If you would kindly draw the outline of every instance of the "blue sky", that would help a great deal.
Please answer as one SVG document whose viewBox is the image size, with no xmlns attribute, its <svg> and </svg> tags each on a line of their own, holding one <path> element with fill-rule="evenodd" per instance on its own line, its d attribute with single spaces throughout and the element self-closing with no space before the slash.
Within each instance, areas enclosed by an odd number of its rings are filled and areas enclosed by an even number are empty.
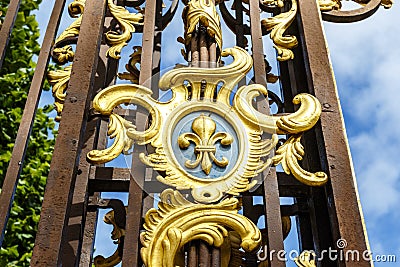
<svg viewBox="0 0 400 267">
<path fill-rule="evenodd" d="M 400 212 L 396 204 L 400 202 L 400 169 L 398 161 L 400 157 L 400 41 L 400 7 L 396 2 L 391 9 L 387 10 L 380 8 L 377 13 L 367 20 L 350 24 L 342 24 L 324 23 L 328 43 L 344 115 L 362 205 L 371 246 L 374 254 L 395 254 L 400 262 Z M 163 34 L 164 51 L 168 51 L 163 59 L 163 66 L 170 66 L 177 62 L 184 63 L 176 44 L 176 30 L 182 31 L 182 26 L 180 20 L 175 20 L 169 27 L 171 34 Z M 54 0 L 43 0 L 38 16 L 40 24 L 43 30 L 50 14 L 46 14 L 53 5 Z M 50 93 L 45 93 L 41 104 L 52 101 Z M 395 263 L 375 263 L 375 266 L 395 266 Z M 224 48 L 234 46 L 233 42 L 228 40 L 224 44 Z M 266 48 L 269 57 L 273 57 L 274 53 L 272 49 Z M 62 30 L 70 23 L 66 19 L 61 25 Z M 123 51 L 128 55 L 132 51 L 130 47 L 126 47 Z M 229 33 L 224 31 L 224 39 Z M 106 230 L 106 236 L 112 230 Z M 178 10 L 177 18 L 181 16 Z"/>
</svg>

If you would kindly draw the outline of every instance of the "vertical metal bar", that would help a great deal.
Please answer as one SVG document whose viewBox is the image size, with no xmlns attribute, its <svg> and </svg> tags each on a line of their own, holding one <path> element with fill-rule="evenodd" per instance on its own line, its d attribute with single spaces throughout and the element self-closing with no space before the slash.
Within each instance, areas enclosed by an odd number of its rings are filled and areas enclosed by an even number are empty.
<svg viewBox="0 0 400 267">
<path fill-rule="evenodd" d="M 216 43 L 215 41 L 211 41 L 209 45 L 209 60 L 210 62 L 209 67 L 211 68 L 215 68 L 217 64 L 216 65 L 217 59 L 217 52 Z"/>
<path fill-rule="evenodd" d="M 50 170 L 47 182 L 40 220 L 31 262 L 31 266 L 61 266 L 62 238 L 65 233 L 67 218 L 71 206 L 73 187 L 76 179 L 78 163 L 82 147 L 86 124 L 89 104 L 92 95 L 93 83 L 97 69 L 98 57 L 104 22 L 106 0 L 101 1 L 87 1 L 84 12 L 75 57 L 73 64 L 71 78 L 67 89 L 68 94 L 64 107 L 58 135 L 56 141 Z"/>
<path fill-rule="evenodd" d="M 198 267 L 198 259 L 197 246 L 195 241 L 192 241 L 189 246 L 188 255 L 188 267 Z"/>
<path fill-rule="evenodd" d="M 65 0 L 56 0 L 49 22 L 39 55 L 37 64 L 28 95 L 13 149 L 12 155 L 7 170 L 4 180 L 2 190 L 0 196 L 0 224 L 2 228 L 0 239 L 0 246 L 3 240 L 9 213 L 11 208 L 16 187 L 17 182 L 21 173 L 26 150 L 35 115 L 41 92 L 42 85 L 47 68 L 50 52 L 58 27 L 63 9 L 65 4 Z"/>
<path fill-rule="evenodd" d="M 218 248 L 213 247 L 212 249 L 211 258 L 211 267 L 220 267 L 221 265 L 221 250 Z"/>
<path fill-rule="evenodd" d="M 80 172 L 77 176 L 74 188 L 71 211 L 68 215 L 68 226 L 66 230 L 66 233 L 63 239 L 64 245 L 70 247 L 62 254 L 62 262 L 67 266 L 73 266 L 77 263 L 79 263 L 80 253 L 82 245 L 83 234 L 86 217 L 86 207 L 88 199 L 88 184 L 91 164 L 86 161 L 86 154 L 91 150 L 96 148 L 96 144 L 99 139 L 102 141 L 106 139 L 106 130 L 101 129 L 100 127 L 102 123 L 101 118 L 97 117 L 89 120 L 87 123 L 84 140 L 85 140 L 82 151 L 82 156 L 80 157 L 79 168 Z M 102 45 L 100 49 L 99 58 L 102 62 L 97 69 L 97 73 L 94 85 L 94 91 L 99 91 L 106 86 L 106 76 L 113 72 L 114 76 L 116 72 L 115 64 L 111 64 L 111 69 L 107 61 L 106 53 L 109 45 Z M 96 149 L 104 149 L 106 144 L 104 142 L 100 142 Z M 106 66 L 106 72 L 103 68 L 103 65 Z"/>
<path fill-rule="evenodd" d="M 12 31 L 18 12 L 21 2 L 21 0 L 11 0 L 8 6 L 7 12 L 3 23 L 1 27 L 0 34 L 0 68 L 1 70 L 2 66 L 7 48 L 8 43 L 10 39 Z"/>
<path fill-rule="evenodd" d="M 199 243 L 198 248 L 199 266 L 200 267 L 210 267 L 210 254 L 209 247 L 205 242 L 205 241 L 200 240 Z"/>
<path fill-rule="evenodd" d="M 266 81 L 266 74 L 265 67 L 263 46 L 262 39 L 262 33 L 260 17 L 259 0 L 249 0 L 250 16 L 251 33 L 252 47 L 253 67 L 255 80 L 255 83 L 260 84 L 266 86 L 267 82 Z"/>
<path fill-rule="evenodd" d="M 265 179 L 263 184 L 264 188 L 264 195 L 266 211 L 266 225 L 268 233 L 268 248 L 271 250 L 279 251 L 284 249 L 283 241 L 282 224 L 280 210 L 280 205 L 278 183 L 275 168 L 271 168 L 270 172 L 266 176 L 263 172 Z M 262 36 L 262 32 L 259 11 L 259 0 L 249 0 L 250 8 L 250 16 L 253 64 L 255 83 L 261 84 L 267 87 Z M 280 261 L 276 258 L 276 254 L 273 254 L 273 256 L 270 260 L 270 267 L 286 266 L 285 261 Z M 258 110 L 270 113 L 268 101 L 259 101 L 257 105 Z"/>
<path fill-rule="evenodd" d="M 145 152 L 144 146 L 135 146 L 134 152 L 132 155 L 132 165 L 129 189 L 129 194 L 126 225 L 126 233 L 123 252 L 122 265 L 124 267 L 134 267 L 138 266 L 138 261 L 140 254 L 138 241 L 140 234 L 142 211 L 143 188 L 146 168 L 141 162 L 139 158 L 139 154 Z M 153 71 L 153 51 L 155 40 L 155 33 L 157 2 L 159 1 L 146 1 L 146 12 L 143 31 L 142 42 L 141 69 L 138 83 L 151 89 L 151 79 Z M 138 110 L 136 114 L 136 125 L 139 130 L 144 129 L 148 116 Z"/>
<path fill-rule="evenodd" d="M 206 30 L 204 26 L 200 26 L 199 29 L 200 39 L 199 37 L 200 56 L 200 67 L 204 68 L 208 68 L 209 56 L 208 51 L 208 47 L 206 37 L 207 34 Z"/>
<path fill-rule="evenodd" d="M 286 266 L 285 262 L 277 259 L 277 254 L 269 253 L 271 250 L 280 251 L 284 250 L 281 215 L 280 210 L 280 204 L 278 184 L 276 172 L 275 168 L 271 168 L 263 183 L 264 189 L 264 194 L 266 214 L 266 226 L 268 233 L 268 244 L 269 254 L 273 254 L 270 260 L 270 267 Z"/>
<path fill-rule="evenodd" d="M 361 209 L 346 135 L 341 108 L 338 98 L 338 94 L 331 66 L 319 10 L 318 5 L 314 0 L 299 1 L 299 8 L 300 34 L 306 66 L 306 70 L 308 86 L 308 91 L 315 94 L 323 106 L 323 111 L 320 119 L 322 132 L 319 132 L 319 147 L 325 147 L 326 153 L 322 159 L 325 163 L 324 165 L 329 175 L 331 186 L 327 185 L 327 192 L 333 195 L 328 197 L 328 202 L 336 209 L 336 216 L 331 216 L 333 220 L 332 224 L 335 225 L 337 220 L 338 233 L 334 234 L 334 238 L 342 238 L 346 240 L 348 244 L 343 253 L 350 250 L 364 251 L 369 249 L 366 232 Z M 357 262 L 341 262 L 341 266 L 370 266 L 370 262 L 362 260 Z"/>
<path fill-rule="evenodd" d="M 198 42 L 198 35 L 197 33 L 193 33 L 192 35 L 191 44 L 191 66 L 194 67 L 198 67 L 200 58 L 199 60 Z"/>
</svg>

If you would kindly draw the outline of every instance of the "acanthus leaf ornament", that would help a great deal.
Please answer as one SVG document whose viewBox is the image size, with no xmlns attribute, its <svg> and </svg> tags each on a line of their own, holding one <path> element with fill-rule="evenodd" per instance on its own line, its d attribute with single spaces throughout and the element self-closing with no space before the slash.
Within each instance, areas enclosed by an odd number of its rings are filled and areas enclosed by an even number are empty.
<svg viewBox="0 0 400 267">
<path fill-rule="evenodd" d="M 86 0 L 75 0 L 68 5 L 68 10 L 71 17 L 76 18 L 60 35 L 55 41 L 52 50 L 52 57 L 55 62 L 60 65 L 64 65 L 69 62 L 72 62 L 75 54 L 70 44 L 76 42 L 80 29 L 85 3 Z M 56 121 L 61 121 L 61 114 L 65 99 L 67 86 L 70 78 L 72 68 L 72 64 L 61 69 L 53 71 L 48 71 L 47 76 L 49 83 L 53 86 L 52 91 L 55 102 L 54 105 L 57 112 Z"/>
<path fill-rule="evenodd" d="M 107 55 L 113 58 L 118 59 L 120 58 L 120 53 L 123 47 L 127 45 L 127 43 L 131 38 L 133 32 L 135 32 L 135 25 L 143 25 L 143 19 L 144 17 L 142 13 L 131 13 L 123 7 L 115 5 L 112 0 L 108 0 L 108 6 L 110 11 L 113 16 L 118 22 L 121 28 L 122 34 L 114 31 L 110 31 L 106 33 L 106 37 L 108 42 L 111 46 L 107 51 Z"/>
<path fill-rule="evenodd" d="M 187 243 L 196 239 L 200 239 L 215 247 L 221 247 L 229 233 L 228 228 L 237 233 L 240 239 L 240 245 L 244 250 L 249 252 L 254 250 L 261 245 L 261 233 L 255 224 L 242 215 L 237 213 L 240 207 L 238 199 L 230 198 L 224 200 L 217 204 L 198 204 L 192 203 L 187 200 L 177 191 L 170 189 L 166 189 L 161 194 L 157 210 L 153 208 L 146 213 L 144 226 L 145 231 L 141 233 L 140 238 L 142 245 L 141 254 L 144 264 L 148 267 L 169 267 L 176 266 L 175 257 L 180 248 Z"/>
<path fill-rule="evenodd" d="M 298 162 L 303 159 L 304 153 L 304 149 L 301 143 L 300 144 L 301 135 L 299 134 L 290 137 L 282 146 L 278 148 L 275 155 L 272 160 L 275 165 L 281 164 L 284 171 L 288 174 L 293 174 L 296 179 L 301 182 L 307 185 L 312 186 L 319 186 L 323 185 L 327 182 L 328 178 L 326 174 L 322 172 L 311 173 L 301 168 Z"/>
<path fill-rule="evenodd" d="M 129 72 L 118 73 L 118 78 L 122 79 L 123 80 L 130 80 L 133 84 L 138 84 L 139 80 L 139 76 L 140 72 L 138 68 L 137 69 L 137 64 L 140 64 L 141 59 L 142 47 L 138 46 L 133 46 L 134 51 L 130 56 L 130 60 L 129 58 L 128 64 L 125 65 L 126 69 Z"/>
<path fill-rule="evenodd" d="M 163 90 L 172 89 L 172 98 L 167 102 L 159 102 L 151 97 L 151 90 L 139 85 L 114 85 L 103 90 L 94 98 L 93 107 L 102 114 L 115 117 L 112 112 L 115 107 L 123 103 L 143 106 L 150 113 L 151 121 L 148 129 L 143 132 L 137 132 L 133 127 L 126 129 L 123 122 L 119 120 L 119 127 L 112 133 L 118 137 L 108 151 L 93 151 L 88 154 L 88 159 L 95 163 L 104 163 L 118 156 L 124 149 L 131 146 L 135 142 L 139 144 L 151 144 L 155 149 L 154 153 L 139 155 L 142 162 L 158 171 L 163 172 L 164 176 L 158 175 L 157 180 L 180 189 L 191 189 L 195 200 L 202 203 L 210 203 L 218 201 L 226 194 L 237 195 L 252 188 L 257 182 L 253 178 L 274 163 L 293 162 L 300 159 L 293 153 L 281 152 L 286 161 L 269 158 L 278 141 L 277 134 L 299 134 L 313 127 L 317 121 L 321 112 L 321 106 L 316 98 L 307 94 L 301 94 L 295 97 L 294 103 L 301 105 L 295 113 L 281 116 L 273 116 L 262 114 L 253 108 L 252 101 L 259 94 L 267 94 L 266 88 L 258 84 L 245 86 L 238 89 L 232 101 L 232 90 L 250 69 L 252 64 L 251 56 L 243 49 L 236 47 L 222 51 L 222 56 L 233 55 L 233 62 L 227 66 L 210 69 L 192 67 L 174 69 L 161 76 L 159 87 Z M 205 112 L 225 130 L 216 130 L 216 132 L 228 132 L 232 136 L 232 140 L 226 135 L 216 135 L 213 140 L 211 130 L 208 137 L 214 144 L 217 139 L 221 140 L 221 145 L 227 144 L 232 152 L 226 160 L 230 163 L 225 165 L 224 155 L 219 155 L 216 159 L 221 162 L 218 176 L 213 175 L 213 166 L 210 170 L 206 159 L 205 172 L 192 172 L 185 164 L 189 159 L 184 154 L 181 158 L 176 155 L 192 141 L 197 145 L 202 137 L 183 134 L 188 131 L 179 128 L 181 123 L 192 124 L 194 120 L 193 116 L 198 117 Z M 317 179 L 311 173 L 299 170 L 299 166 L 291 164 L 295 167 L 289 169 L 293 174 L 302 173 L 301 181 Z M 213 158 L 214 149 L 206 142 L 206 147 L 197 147 L 197 157 L 202 153 Z M 262 133 L 267 133 L 270 137 L 263 139 Z M 190 98 L 188 88 L 192 89 Z M 317 183 L 322 184 L 319 178 Z M 182 136 L 180 142 L 178 136 Z"/>
<path fill-rule="evenodd" d="M 296 37 L 292 35 L 285 35 L 286 31 L 294 20 L 297 13 L 297 4 L 296 0 L 291 0 L 291 7 L 289 11 L 281 13 L 275 16 L 265 19 L 261 21 L 262 26 L 268 31 L 271 31 L 270 36 L 276 46 L 274 46 L 277 51 L 278 55 L 277 59 L 280 61 L 284 61 L 295 58 L 291 49 L 297 46 L 298 42 Z M 279 4 L 280 0 L 276 3 Z"/>
<path fill-rule="evenodd" d="M 189 45 L 192 37 L 192 35 L 195 31 L 199 23 L 205 27 L 208 35 L 212 38 L 214 38 L 220 50 L 222 49 L 222 34 L 219 15 L 218 14 L 215 6 L 212 1 L 204 0 L 190 0 L 187 4 L 183 11 L 182 17 L 184 22 L 184 36 L 183 41 L 185 45 Z"/>
<path fill-rule="evenodd" d="M 63 69 L 54 71 L 49 71 L 47 75 L 47 78 L 49 82 L 52 86 L 52 93 L 55 100 L 54 105 L 57 112 L 57 115 L 55 119 L 56 121 L 60 121 L 63 107 L 65 100 L 66 95 L 65 91 L 66 91 L 71 74 L 72 65 L 68 66 Z"/>
</svg>

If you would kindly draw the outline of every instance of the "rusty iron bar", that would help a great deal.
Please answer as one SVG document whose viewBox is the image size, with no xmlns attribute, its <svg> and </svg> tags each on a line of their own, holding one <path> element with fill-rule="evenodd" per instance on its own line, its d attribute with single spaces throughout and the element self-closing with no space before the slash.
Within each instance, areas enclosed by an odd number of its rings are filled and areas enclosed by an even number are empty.
<svg viewBox="0 0 400 267">
<path fill-rule="evenodd" d="M 318 139 L 319 145 L 322 149 L 325 155 L 323 159 L 326 162 L 325 167 L 329 175 L 331 187 L 327 185 L 327 193 L 334 195 L 329 197 L 332 204 L 331 218 L 333 225 L 337 225 L 338 229 L 333 229 L 334 238 L 342 238 L 346 240 L 348 245 L 344 250 L 345 253 L 350 250 L 364 251 L 368 249 L 367 240 L 363 223 L 362 213 L 357 194 L 354 174 L 352 171 L 352 164 L 350 156 L 346 134 L 343 125 L 343 119 L 332 69 L 331 67 L 323 28 L 320 18 L 318 6 L 316 2 L 312 0 L 306 0 L 304 1 L 299 1 L 300 38 L 306 63 L 306 68 L 308 91 L 315 94 L 323 106 L 323 111 L 320 119 L 321 131 Z M 340 266 L 370 266 L 371 262 L 362 260 L 357 262 L 339 262 Z"/>
<path fill-rule="evenodd" d="M 255 79 L 255 83 L 263 85 L 267 88 L 266 74 L 265 67 L 263 46 L 262 37 L 262 33 L 260 17 L 259 12 L 259 0 L 249 0 L 250 16 L 251 33 L 252 49 L 253 67 Z M 269 107 L 268 110 L 269 112 Z"/>
<path fill-rule="evenodd" d="M 62 238 L 65 233 L 67 222 L 67 216 L 71 207 L 73 187 L 76 179 L 78 163 L 84 140 L 84 136 L 90 101 L 93 93 L 93 82 L 95 78 L 98 60 L 98 53 L 102 36 L 106 4 L 106 1 L 88 1 L 86 4 L 76 50 L 71 76 L 67 89 L 68 95 L 64 105 L 63 114 L 59 129 L 47 182 L 40 220 L 31 262 L 31 266 L 62 266 L 61 257 L 63 249 L 62 244 Z"/>
<path fill-rule="evenodd" d="M 20 5 L 22 1 L 20 0 L 13 0 L 9 3 L 7 11 L 3 24 L 1 25 L 0 36 L 0 68 L 1 70 L 2 66 L 5 56 L 8 44 L 11 37 L 12 30 L 17 16 Z"/>
<path fill-rule="evenodd" d="M 193 67 L 197 67 L 199 66 L 199 62 L 200 58 L 198 48 L 198 35 L 197 33 L 193 33 L 192 35 L 191 42 L 191 66 Z"/>
<path fill-rule="evenodd" d="M 206 241 L 200 240 L 199 239 L 198 248 L 198 254 L 199 260 L 198 258 L 199 265 L 197 266 L 202 267 L 210 267 L 211 263 L 211 256 L 210 249 L 207 243 L 204 242 Z"/>
<path fill-rule="evenodd" d="M 188 255 L 188 267 L 198 267 L 198 260 L 197 245 L 195 241 L 193 241 L 189 244 Z"/>
<path fill-rule="evenodd" d="M 65 266 L 74 266 L 80 262 L 80 258 L 84 233 L 86 217 L 86 210 L 88 199 L 88 185 L 91 165 L 86 159 L 87 153 L 94 149 L 105 149 L 107 142 L 107 124 L 99 117 L 95 117 L 88 120 L 85 132 L 84 143 L 79 162 L 79 167 L 80 172 L 77 176 L 73 191 L 72 206 L 70 213 L 68 215 L 68 226 L 63 238 L 64 247 L 70 248 L 62 252 L 62 261 Z M 108 60 L 106 54 L 109 46 L 104 43 L 100 48 L 99 55 L 100 63 L 98 64 L 93 91 L 97 92 L 108 86 L 108 76 L 116 77 L 117 65 L 113 64 L 113 60 Z M 105 27 L 110 24 L 111 17 L 105 18 Z M 115 79 L 110 79 L 113 85 Z"/>
<path fill-rule="evenodd" d="M 138 240 L 139 240 L 142 215 L 143 190 L 146 167 L 141 162 L 139 158 L 140 153 L 144 153 L 145 149 L 144 146 L 135 146 L 135 150 L 132 156 L 132 165 L 130 181 L 127 213 L 125 242 L 123 250 L 122 267 L 137 267 L 138 265 L 140 254 Z M 142 41 L 141 69 L 139 79 L 139 84 L 143 85 L 150 88 L 152 84 L 151 79 L 153 72 L 153 63 L 154 55 L 153 50 L 155 42 L 155 32 L 157 8 L 157 1 L 147 1 L 145 6 L 146 10 L 146 14 L 144 22 Z M 139 130 L 145 128 L 147 119 L 147 115 L 138 111 L 136 114 L 136 125 Z"/>
<path fill-rule="evenodd" d="M 262 173 L 263 177 L 265 177 L 263 184 L 264 192 L 264 203 L 266 208 L 265 211 L 266 215 L 265 217 L 268 234 L 268 249 L 270 250 L 280 251 L 284 249 L 282 227 L 282 223 L 280 211 L 279 189 L 277 176 L 276 173 L 275 168 L 271 168 L 268 174 Z M 259 0 L 249 0 L 250 14 L 251 34 L 252 48 L 253 64 L 255 83 L 264 85 L 266 88 L 267 86 L 262 37 L 262 32 L 259 11 Z M 257 101 L 257 109 L 262 112 L 269 114 L 270 110 L 268 101 L 263 100 L 261 101 Z M 270 258 L 270 267 L 279 267 L 286 266 L 285 261 L 279 261 L 274 253 L 274 257 Z"/>
<path fill-rule="evenodd" d="M 81 250 L 79 256 L 79 266 L 90 266 L 92 259 L 94 244 L 95 234 L 98 216 L 98 209 L 92 210 L 87 209 L 85 215 L 82 233 L 81 246 Z M 98 131 L 97 149 L 101 149 L 106 148 L 107 142 L 107 135 L 108 125 L 105 121 L 101 121 Z M 89 179 L 92 179 L 93 174 L 92 172 L 93 168 L 97 168 L 92 166 L 89 172 Z M 95 192 L 92 197 L 95 198 L 99 198 L 101 197 L 99 192 Z M 87 186 L 87 191 L 89 191 L 90 182 Z M 85 204 L 89 204 L 87 198 Z M 89 195 L 89 193 L 86 194 Z"/>
<path fill-rule="evenodd" d="M 58 27 L 63 9 L 65 4 L 65 0 L 57 0 L 54 5 L 53 9 L 44 38 L 31 84 L 23 113 L 10 160 L 4 180 L 2 190 L 0 194 L 0 223 L 2 230 L 0 238 L 0 246 L 3 241 L 5 231 L 8 219 L 8 215 L 11 208 L 18 179 L 22 170 L 25 154 L 27 147 L 37 108 L 48 63 L 51 49 Z"/>
<path fill-rule="evenodd" d="M 203 68 L 208 68 L 209 66 L 208 61 L 209 63 L 209 54 L 207 42 L 207 34 L 206 30 L 204 26 L 200 26 L 199 32 L 200 38 L 199 36 L 200 58 L 200 67 Z"/>
</svg>

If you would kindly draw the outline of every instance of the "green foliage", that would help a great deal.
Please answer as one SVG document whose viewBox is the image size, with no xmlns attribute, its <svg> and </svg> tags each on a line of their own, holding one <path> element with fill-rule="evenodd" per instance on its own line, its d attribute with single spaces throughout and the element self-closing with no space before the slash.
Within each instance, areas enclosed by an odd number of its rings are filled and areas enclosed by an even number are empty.
<svg viewBox="0 0 400 267">
<path fill-rule="evenodd" d="M 54 144 L 55 122 L 46 115 L 53 109 L 49 106 L 42 109 L 38 109 L 32 131 L 21 177 L 18 183 L 13 206 L 10 216 L 3 246 L 0 251 L 0 266 L 28 266 L 32 251 L 40 213 L 40 209 Z M 0 73 L 0 184 L 2 184 L 5 175 L 24 107 L 31 80 L 33 76 L 35 64 L 32 60 L 34 55 L 38 55 L 40 47 L 37 41 L 39 34 L 38 24 L 34 15 L 31 15 L 31 11 L 38 8 L 41 0 L 23 0 L 14 27 L 4 63 Z M 5 15 L 9 1 L 0 1 L 0 12 Z M 44 89 L 48 90 L 50 86 L 46 85 Z"/>
</svg>

